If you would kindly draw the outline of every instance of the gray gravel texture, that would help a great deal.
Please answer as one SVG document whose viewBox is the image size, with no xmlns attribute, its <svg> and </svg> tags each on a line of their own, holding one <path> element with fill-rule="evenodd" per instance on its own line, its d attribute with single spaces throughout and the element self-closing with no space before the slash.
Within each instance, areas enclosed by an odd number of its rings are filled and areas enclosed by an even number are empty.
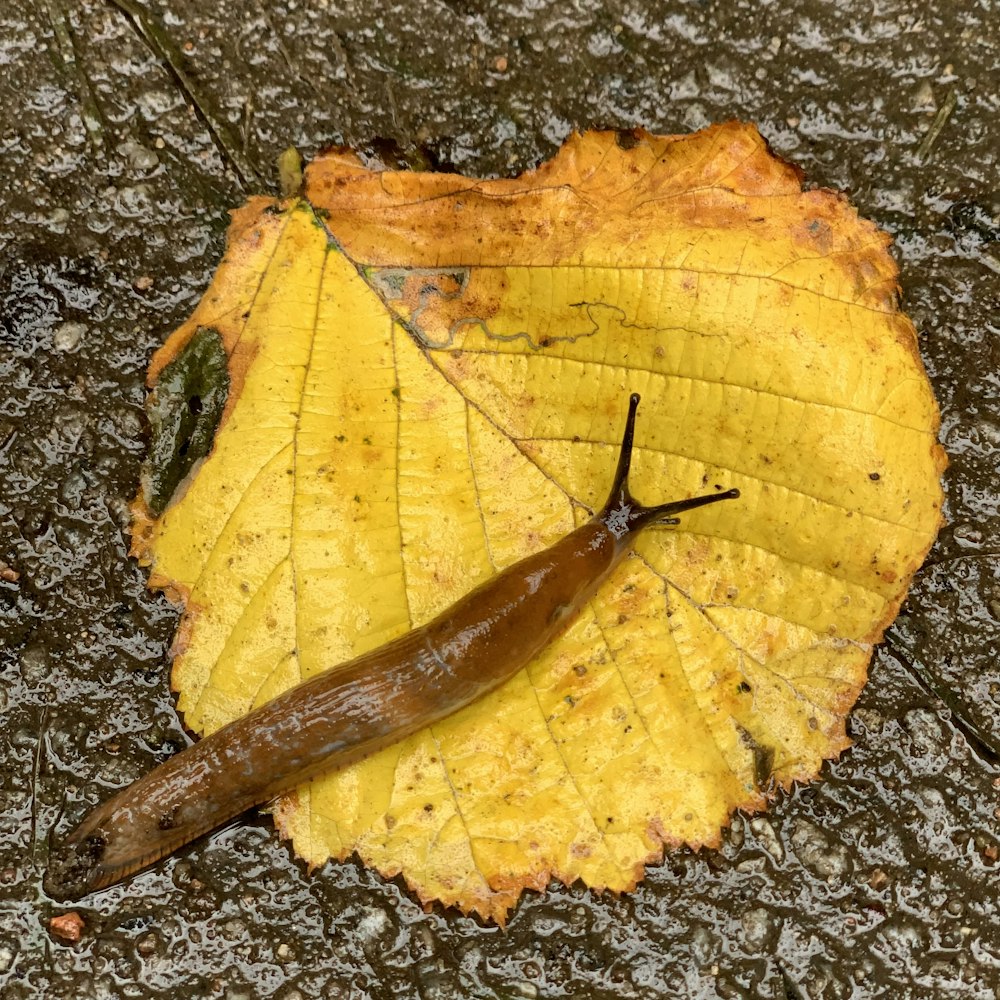
<svg viewBox="0 0 1000 1000">
<path fill-rule="evenodd" d="M 1000 227 L 1000 12 L 993 2 L 640 3 L 636 0 L 389 2 L 306 0 L 6 0 L 0 7 L 0 580 L 0 994 L 5 998 L 494 998 L 531 997 L 994 998 L 1000 990 L 1000 908 L 997 901 L 1000 783 L 994 746 L 1000 727 L 998 523 Z M 348 862 L 308 876 L 264 820 L 252 819 L 204 840 L 129 884 L 83 900 L 81 940 L 70 945 L 49 933 L 49 918 L 72 909 L 49 902 L 40 887 L 51 833 L 185 743 L 167 686 L 167 648 L 177 615 L 127 559 L 123 533 L 144 450 L 143 375 L 150 353 L 195 304 L 221 254 L 228 211 L 251 192 L 274 190 L 276 153 L 291 143 L 306 153 L 340 142 L 409 162 L 484 174 L 514 174 L 550 156 L 571 129 L 604 125 L 681 132 L 733 117 L 756 121 L 777 152 L 804 167 L 810 182 L 847 191 L 863 213 L 894 234 L 905 296 L 942 409 L 950 519 L 873 669 L 850 726 L 856 745 L 813 786 L 794 791 L 764 817 L 737 818 L 721 851 L 671 854 L 632 895 L 616 899 L 562 886 L 524 900 L 504 933 L 442 910 L 424 913 L 403 888 Z"/>
</svg>

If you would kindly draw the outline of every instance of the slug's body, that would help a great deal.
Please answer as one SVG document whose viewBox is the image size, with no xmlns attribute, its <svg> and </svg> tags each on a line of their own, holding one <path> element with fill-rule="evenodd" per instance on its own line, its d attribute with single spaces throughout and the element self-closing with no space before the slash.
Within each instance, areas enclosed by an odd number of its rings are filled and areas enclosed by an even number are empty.
<svg viewBox="0 0 1000 1000">
<path fill-rule="evenodd" d="M 633 394 L 614 485 L 604 510 L 547 549 L 523 559 L 479 586 L 430 622 L 377 649 L 312 678 L 189 747 L 91 812 L 52 857 L 45 888 L 54 899 L 73 899 L 127 877 L 249 808 L 291 789 L 319 773 L 348 765 L 454 712 L 508 680 L 564 630 L 630 548 L 638 532 L 649 524 L 677 523 L 672 514 L 738 495 L 737 490 L 646 508 L 633 501 L 627 483 L 638 394 Z"/>
</svg>

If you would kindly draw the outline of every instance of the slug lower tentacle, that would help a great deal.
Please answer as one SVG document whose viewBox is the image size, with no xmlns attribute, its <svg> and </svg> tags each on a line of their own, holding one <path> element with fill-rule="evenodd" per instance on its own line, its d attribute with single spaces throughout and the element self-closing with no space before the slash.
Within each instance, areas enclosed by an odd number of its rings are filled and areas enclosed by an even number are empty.
<svg viewBox="0 0 1000 1000">
<path fill-rule="evenodd" d="M 632 545 L 637 534 L 647 525 L 678 523 L 675 514 L 739 495 L 737 489 L 649 507 L 637 503 L 629 492 L 628 481 L 638 394 L 632 394 L 616 475 L 607 503 L 594 517 L 544 551 L 525 558 L 482 584 L 428 623 L 379 648 L 312 678 L 180 752 L 91 812 L 53 853 L 44 886 L 53 899 L 75 899 L 125 878 L 252 807 L 269 800 L 320 773 L 346 766 L 451 714 L 507 681 L 568 626 Z"/>
</svg>

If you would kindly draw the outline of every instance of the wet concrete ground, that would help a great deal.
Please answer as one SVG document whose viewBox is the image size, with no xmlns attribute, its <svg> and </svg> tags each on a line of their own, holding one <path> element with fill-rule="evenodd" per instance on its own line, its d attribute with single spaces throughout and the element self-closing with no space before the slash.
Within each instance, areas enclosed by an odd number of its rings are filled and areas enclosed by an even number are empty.
<svg viewBox="0 0 1000 1000">
<path fill-rule="evenodd" d="M 1000 38 L 991 4 L 863 2 L 777 4 L 580 2 L 346 3 L 224 0 L 213 13 L 193 0 L 7 0 L 0 12 L 0 575 L 0 991 L 4 997 L 420 997 L 991 998 L 1000 992 L 1000 908 L 997 897 L 1000 709 L 998 526 L 1000 227 Z M 617 899 L 559 887 L 524 901 L 504 933 L 448 912 L 424 913 L 402 889 L 349 862 L 308 876 L 262 819 L 215 835 L 136 880 L 76 906 L 85 924 L 76 945 L 49 936 L 49 917 L 64 912 L 41 892 L 48 833 L 185 742 L 166 684 L 166 654 L 176 614 L 126 558 L 123 533 L 145 446 L 142 378 L 151 351 L 192 308 L 220 256 L 228 208 L 275 185 L 274 156 L 291 143 L 307 154 L 332 141 L 464 173 L 514 174 L 550 155 L 571 128 L 643 125 L 655 131 L 681 132 L 733 116 L 756 121 L 777 152 L 803 166 L 810 182 L 848 191 L 862 213 L 895 234 L 906 305 L 922 335 L 922 348 L 942 409 L 950 520 L 883 650 L 850 723 L 856 746 L 819 781 L 752 821 L 738 817 L 722 851 L 672 854 L 633 895 Z"/>
</svg>

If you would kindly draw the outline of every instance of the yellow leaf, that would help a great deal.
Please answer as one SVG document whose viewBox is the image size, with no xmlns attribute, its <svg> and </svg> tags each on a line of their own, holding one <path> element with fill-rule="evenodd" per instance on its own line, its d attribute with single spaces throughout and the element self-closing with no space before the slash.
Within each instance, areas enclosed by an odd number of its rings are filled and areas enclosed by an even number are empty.
<svg viewBox="0 0 1000 1000">
<path fill-rule="evenodd" d="M 330 153 L 310 165 L 301 198 L 253 200 L 235 214 L 227 254 L 205 299 L 152 362 L 151 384 L 201 327 L 218 331 L 229 357 L 230 394 L 212 452 L 158 520 L 140 510 L 135 550 L 152 565 L 152 582 L 186 601 L 173 678 L 187 726 L 205 735 L 297 682 L 425 622 L 499 569 L 554 542 L 600 506 L 611 480 L 629 391 L 643 394 L 632 486 L 647 504 L 691 495 L 717 484 L 739 488 L 742 499 L 688 514 L 679 528 L 648 532 L 567 633 L 496 693 L 358 764 L 314 781 L 276 804 L 277 824 L 311 866 L 354 853 L 387 877 L 400 873 L 418 895 L 501 921 L 524 889 L 556 879 L 619 891 L 631 889 L 667 844 L 714 845 L 734 809 L 759 810 L 776 789 L 810 777 L 848 745 L 844 720 L 863 683 L 872 645 L 893 617 L 940 524 L 938 416 L 909 320 L 900 312 L 888 238 L 831 191 L 802 191 L 798 171 L 772 156 L 754 128 L 730 123 L 688 137 L 574 135 L 552 161 L 513 181 L 368 170 L 350 153 Z"/>
</svg>

